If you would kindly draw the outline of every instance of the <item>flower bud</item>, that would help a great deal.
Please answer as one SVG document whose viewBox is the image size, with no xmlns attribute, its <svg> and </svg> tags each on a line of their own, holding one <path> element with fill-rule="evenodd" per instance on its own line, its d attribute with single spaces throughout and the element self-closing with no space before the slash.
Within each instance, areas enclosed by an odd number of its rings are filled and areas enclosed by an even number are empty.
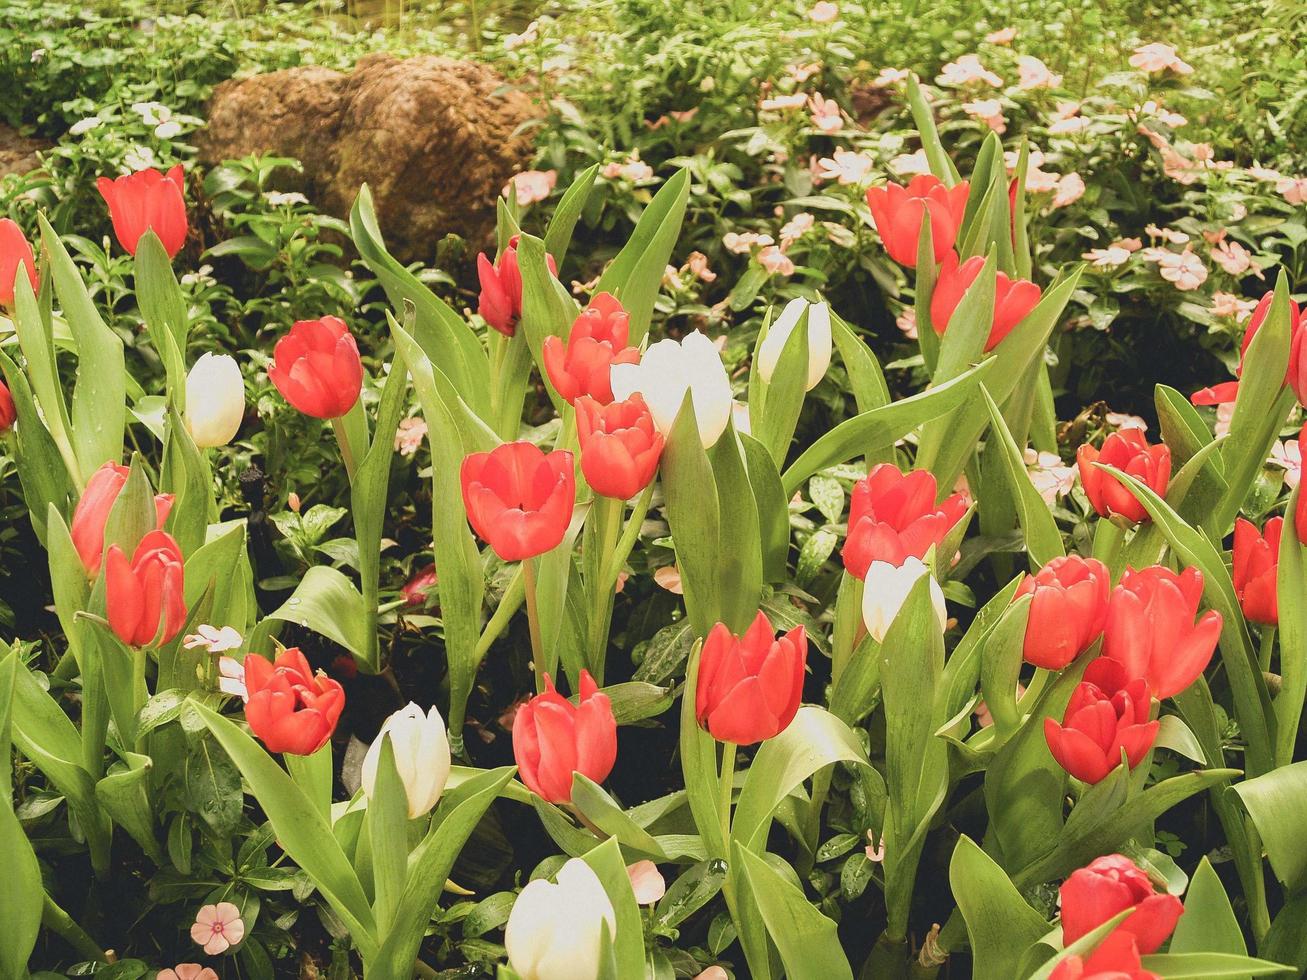
<svg viewBox="0 0 1307 980">
<path fill-rule="evenodd" d="M 697 427 L 704 449 L 713 446 L 721 436 L 731 415 L 733 400 L 730 382 L 715 345 L 702 332 L 694 331 L 680 341 L 665 339 L 650 346 L 638 364 L 614 363 L 611 370 L 611 387 L 616 400 L 626 400 L 637 392 L 642 395 L 660 432 L 667 436 L 674 425 L 687 391 L 691 393 Z"/>
<path fill-rule="evenodd" d="M 863 619 L 869 634 L 878 642 L 882 642 L 917 581 L 924 575 L 930 578 L 929 590 L 942 634 L 946 626 L 947 618 L 945 599 L 941 588 L 921 560 L 909 556 L 899 567 L 883 561 L 872 562 L 866 575 L 863 596 Z"/>
<path fill-rule="evenodd" d="M 786 305 L 775 322 L 771 324 L 758 352 L 758 367 L 764 380 L 770 383 L 784 349 L 804 313 L 807 312 L 808 344 L 808 371 L 805 390 L 811 391 L 825 375 L 830 363 L 832 351 L 832 337 L 829 305 L 824 302 L 811 303 L 802 298 L 796 298 Z"/>
<path fill-rule="evenodd" d="M 370 799 L 374 792 L 383 739 L 390 736 L 396 769 L 407 796 L 409 819 L 416 819 L 431 811 L 439 800 L 449 776 L 451 767 L 451 755 L 444 722 L 437 708 L 433 707 L 425 714 L 412 702 L 389 716 L 369 748 L 362 764 L 362 788 Z"/>
<path fill-rule="evenodd" d="M 217 355 L 206 351 L 193 365 L 186 379 L 186 425 L 194 441 L 199 448 L 212 448 L 226 445 L 235 437 L 244 416 L 245 394 L 242 375 L 235 359 L 228 355 Z"/>
<path fill-rule="evenodd" d="M 581 858 L 572 858 L 558 871 L 555 884 L 541 878 L 528 883 L 514 903 L 505 931 L 504 942 L 512 969 L 524 980 L 598 980 L 603 930 L 615 937 L 616 917 L 610 900 L 596 873 Z"/>
</svg>

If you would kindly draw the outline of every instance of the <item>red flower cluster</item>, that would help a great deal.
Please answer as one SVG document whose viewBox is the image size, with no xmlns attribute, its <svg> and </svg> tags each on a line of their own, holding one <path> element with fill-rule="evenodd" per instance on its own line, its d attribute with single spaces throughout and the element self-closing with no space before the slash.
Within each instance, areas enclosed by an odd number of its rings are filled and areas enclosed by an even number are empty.
<svg viewBox="0 0 1307 980">
<path fill-rule="evenodd" d="M 1088 783 L 1098 783 L 1121 763 L 1123 750 L 1131 768 L 1139 764 L 1152 746 L 1160 723 L 1150 719 L 1151 701 L 1147 683 L 1143 678 L 1128 679 L 1125 670 L 1118 662 L 1100 657 L 1089 664 L 1083 681 L 1075 688 L 1060 725 L 1052 718 L 1044 718 L 1045 736 L 1054 758 L 1070 774 Z"/>
<path fill-rule="evenodd" d="M 523 782 L 530 790 L 549 802 L 559 804 L 571 801 L 573 774 L 578 772 L 597 783 L 606 779 L 615 764 L 617 750 L 616 725 L 609 697 L 600 691 L 588 671 L 582 670 L 580 677 L 579 704 L 574 705 L 556 691 L 550 678 L 546 674 L 544 692 L 532 698 L 516 712 L 512 729 L 514 756 Z"/>
<path fill-rule="evenodd" d="M 1138 479 L 1161 497 L 1165 496 L 1171 471 L 1171 457 L 1169 448 L 1165 444 L 1149 445 L 1141 429 L 1128 427 L 1108 435 L 1100 451 L 1087 443 L 1080 446 L 1077 457 L 1080 478 L 1089 500 L 1100 517 L 1110 518 L 1117 514 L 1133 524 L 1143 521 L 1149 517 L 1144 507 L 1129 490 L 1110 474 L 1097 467 L 1095 463 L 1109 465 Z"/>
<path fill-rule="evenodd" d="M 931 547 L 939 544 L 969 509 L 966 497 L 958 492 L 936 505 L 938 490 L 936 477 L 927 470 L 917 470 L 904 474 L 895 464 L 881 463 L 872 468 L 867 477 L 855 484 L 851 498 L 847 537 L 842 554 L 846 569 L 857 578 L 864 580 L 873 561 L 883 561 L 898 566 L 908 557 L 923 558 Z"/>
<path fill-rule="evenodd" d="M 523 284 L 517 260 L 517 247 L 520 236 L 514 235 L 496 262 L 492 263 L 484 253 L 478 255 L 478 276 L 481 288 L 477 310 L 491 327 L 506 336 L 513 336 L 522 314 Z M 557 276 L 557 265 L 552 255 L 546 255 L 547 264 L 551 274 Z"/>
<path fill-rule="evenodd" d="M 501 445 L 490 452 L 466 456 L 461 469 L 462 495 L 468 519 L 476 533 L 505 561 L 516 561 L 536 556 L 552 549 L 562 541 L 572 517 L 575 499 L 575 482 L 572 453 L 560 449 L 547 454 L 529 442 L 520 441 Z"/>
<path fill-rule="evenodd" d="M 270 752 L 310 756 L 323 746 L 332 735 L 344 706 L 345 696 L 340 684 L 322 672 L 314 673 L 299 648 L 287 648 L 272 662 L 256 654 L 246 655 L 243 664 L 248 700 L 245 709 L 246 719 L 253 733 L 262 740 Z"/>
<path fill-rule="evenodd" d="M 801 697 L 807 652 L 807 639 L 803 627 L 799 626 L 778 638 L 765 614 L 760 611 L 744 635 L 736 638 L 722 622 L 714 625 L 703 645 L 695 694 L 695 708 L 697 723 L 719 740 L 746 746 L 773 737 L 788 728 L 797 712 Z"/>
</svg>

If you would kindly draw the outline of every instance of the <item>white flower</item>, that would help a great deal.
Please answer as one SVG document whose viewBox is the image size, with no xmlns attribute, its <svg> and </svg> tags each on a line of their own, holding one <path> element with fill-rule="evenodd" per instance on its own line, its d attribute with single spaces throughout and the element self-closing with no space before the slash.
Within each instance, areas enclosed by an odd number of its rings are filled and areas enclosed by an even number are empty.
<svg viewBox="0 0 1307 980">
<path fill-rule="evenodd" d="M 155 127 L 154 132 L 155 137 L 162 140 L 168 140 L 172 139 L 180 134 L 182 130 L 181 124 L 175 120 L 168 120 L 161 123 Z"/>
<path fill-rule="evenodd" d="M 639 391 L 648 406 L 658 429 L 666 436 L 671 432 L 687 392 L 692 396 L 696 424 L 703 447 L 708 449 L 717 442 L 725 428 L 731 412 L 732 396 L 731 385 L 715 344 L 699 331 L 694 331 L 680 341 L 665 339 L 651 345 L 637 364 L 614 364 L 611 369 L 612 389 L 616 400 L 626 400 Z"/>
<path fill-rule="evenodd" d="M 829 366 L 832 350 L 832 336 L 829 305 L 824 302 L 810 303 L 802 298 L 795 298 L 787 304 L 770 328 L 759 349 L 758 365 L 762 378 L 770 384 L 784 348 L 803 315 L 807 313 L 808 343 L 808 370 L 805 390 L 811 391 L 823 378 Z"/>
<path fill-rule="evenodd" d="M 581 858 L 572 858 L 558 871 L 556 884 L 542 878 L 528 883 L 514 903 L 505 931 L 504 942 L 512 969 L 524 980 L 595 980 L 599 976 L 603 929 L 615 936 L 616 920 L 612 905 L 597 875 Z"/>
<path fill-rule="evenodd" d="M 1193 67 L 1181 60 L 1173 46 L 1155 42 L 1138 47 L 1128 61 L 1131 66 L 1147 73 L 1159 73 L 1169 69 L 1179 75 L 1187 75 L 1194 71 Z"/>
<path fill-rule="evenodd" d="M 244 384 L 239 367 L 231 356 L 206 352 L 196 362 L 189 372 L 186 383 L 186 424 L 197 446 L 203 448 L 224 446 L 234 438 L 242 421 L 245 408 Z"/>
<path fill-rule="evenodd" d="M 277 207 L 310 203 L 304 194 L 297 192 L 288 192 L 270 191 L 265 194 L 265 199 L 270 206 Z"/>
<path fill-rule="evenodd" d="M 1001 78 L 993 72 L 985 68 L 976 54 L 963 54 L 954 62 L 945 63 L 937 80 L 940 85 L 961 87 L 980 82 L 999 88 L 1003 83 Z"/>
<path fill-rule="evenodd" d="M 187 649 L 203 648 L 212 654 L 240 648 L 243 641 L 240 633 L 231 626 L 225 626 L 220 629 L 211 625 L 204 624 L 197 627 L 197 633 L 186 635 L 183 639 L 183 646 Z"/>
<path fill-rule="evenodd" d="M 158 167 L 158 159 L 151 148 L 137 145 L 132 145 L 124 155 L 124 164 L 128 170 L 133 172 Z"/>
<path fill-rule="evenodd" d="M 941 588 L 922 561 L 914 557 L 907 557 L 900 567 L 884 561 L 872 561 L 865 579 L 863 599 L 863 619 L 869 633 L 877 642 L 882 642 L 916 582 L 923 576 L 931 577 L 929 588 L 941 631 L 945 629 L 947 618 L 945 599 Z"/>
<path fill-rule="evenodd" d="M 415 703 L 411 703 L 389 716 L 369 748 L 362 765 L 361 778 L 364 792 L 370 798 L 374 793 L 383 740 L 390 735 L 396 769 L 407 796 L 409 819 L 415 819 L 428 813 L 438 802 L 450 774 L 451 756 L 445 725 L 437 708 L 433 707 L 425 714 Z"/>
<path fill-rule="evenodd" d="M 1028 90 L 1043 88 L 1054 88 L 1061 84 L 1062 76 L 1053 72 L 1038 58 L 1027 55 L 1020 55 L 1017 60 L 1019 77 L 1018 88 Z"/>
<path fill-rule="evenodd" d="M 98 127 L 102 121 L 98 116 L 94 116 L 84 118 L 78 121 L 71 126 L 68 131 L 70 135 L 77 136 L 83 135 Z"/>
<path fill-rule="evenodd" d="M 240 697 L 243 701 L 248 702 L 248 693 L 245 682 L 245 674 L 242 662 L 231 657 L 221 656 L 218 663 L 219 675 L 219 689 L 226 694 Z"/>
</svg>

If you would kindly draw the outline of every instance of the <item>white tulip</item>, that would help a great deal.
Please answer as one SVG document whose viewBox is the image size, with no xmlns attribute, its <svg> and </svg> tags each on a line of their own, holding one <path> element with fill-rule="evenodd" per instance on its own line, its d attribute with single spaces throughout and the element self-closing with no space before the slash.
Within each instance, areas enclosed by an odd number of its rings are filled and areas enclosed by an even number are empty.
<svg viewBox="0 0 1307 980">
<path fill-rule="evenodd" d="M 908 557 L 900 567 L 884 561 L 872 561 L 865 579 L 863 597 L 863 619 L 869 633 L 878 642 L 882 642 L 892 623 L 899 613 L 914 585 L 924 575 L 930 578 L 929 588 L 941 631 L 945 629 L 947 618 L 945 599 L 941 588 L 922 561 L 914 557 Z"/>
<path fill-rule="evenodd" d="M 362 765 L 362 787 L 369 798 L 374 792 L 383 739 L 390 734 L 396 769 L 407 794 L 409 819 L 415 819 L 429 812 L 439 800 L 451 771 L 451 755 L 444 722 L 438 710 L 434 706 L 425 715 L 420 707 L 411 703 L 388 717 L 367 752 Z"/>
<path fill-rule="evenodd" d="M 810 391 L 822 380 L 829 366 L 832 353 L 832 332 L 829 305 L 824 302 L 810 303 L 801 297 L 790 301 L 771 325 L 758 351 L 758 367 L 764 380 L 770 383 L 784 349 L 805 311 L 807 312 L 808 343 L 808 372 L 805 389 Z"/>
<path fill-rule="evenodd" d="M 243 418 L 245 407 L 244 385 L 240 369 L 233 357 L 205 352 L 193 365 L 186 380 L 186 424 L 196 445 L 202 449 L 227 445 L 235 436 Z"/>
<path fill-rule="evenodd" d="M 566 862 L 557 874 L 557 884 L 541 879 L 529 882 L 516 899 L 506 927 L 504 940 L 510 964 L 523 980 L 595 980 L 599 976 L 603 929 L 607 929 L 610 937 L 615 937 L 616 921 L 612 905 L 596 873 L 579 857 Z"/>
<path fill-rule="evenodd" d="M 732 394 L 730 382 L 715 344 L 699 331 L 693 331 L 680 342 L 665 338 L 647 349 L 638 364 L 614 364 L 611 369 L 611 384 L 615 399 L 624 400 L 639 392 L 648 405 L 656 427 L 665 437 L 670 433 L 687 391 L 691 392 L 698 431 L 704 449 L 713 446 L 724 431 L 732 411 Z"/>
</svg>

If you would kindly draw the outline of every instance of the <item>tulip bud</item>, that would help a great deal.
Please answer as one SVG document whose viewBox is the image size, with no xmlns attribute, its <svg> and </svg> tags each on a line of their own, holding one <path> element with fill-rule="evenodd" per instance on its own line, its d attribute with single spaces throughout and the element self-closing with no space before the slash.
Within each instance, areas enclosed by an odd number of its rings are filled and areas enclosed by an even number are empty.
<svg viewBox="0 0 1307 980">
<path fill-rule="evenodd" d="M 0 436 L 8 432 L 15 424 L 17 417 L 16 407 L 10 391 L 3 381 L 0 381 Z"/>
<path fill-rule="evenodd" d="M 1027 663 L 1050 670 L 1062 670 L 1100 637 L 1106 620 L 1110 577 L 1107 568 L 1100 561 L 1072 555 L 1055 558 L 1021 583 L 1014 598 L 1032 595 L 1022 653 Z"/>
<path fill-rule="evenodd" d="M 947 627 L 947 613 L 945 599 L 941 588 L 922 561 L 914 557 L 908 557 L 898 567 L 882 560 L 871 563 L 866 576 L 863 594 L 863 619 L 869 633 L 878 643 L 883 641 L 917 581 L 923 576 L 929 577 L 929 590 L 941 632 Z"/>
<path fill-rule="evenodd" d="M 157 235 L 169 257 L 173 258 L 185 243 L 188 225 L 183 189 L 184 184 L 183 167 L 179 164 L 170 169 L 166 175 L 154 169 L 147 169 L 113 179 L 101 176 L 97 181 L 97 188 L 108 205 L 115 234 L 121 246 L 131 255 L 135 256 L 141 237 L 150 229 Z"/>
<path fill-rule="evenodd" d="M 1240 517 L 1235 521 L 1232 566 L 1232 574 L 1235 591 L 1245 618 L 1250 621 L 1273 626 L 1278 623 L 1278 594 L 1277 589 L 1278 557 L 1283 517 L 1274 517 L 1266 522 L 1263 532 L 1259 533 L 1255 525 Z"/>
<path fill-rule="evenodd" d="M 611 369 L 611 385 L 615 399 L 625 400 L 637 393 L 642 395 L 660 432 L 665 436 L 670 434 L 687 392 L 691 393 L 697 427 L 703 447 L 708 449 L 715 444 L 725 429 L 732 412 L 733 398 L 730 382 L 715 345 L 702 332 L 694 331 L 680 341 L 665 339 L 650 346 L 638 364 L 615 363 Z"/>
<path fill-rule="evenodd" d="M 25 269 L 34 293 L 38 291 L 39 285 L 33 249 L 20 228 L 12 219 L 4 218 L 0 220 L 0 308 L 14 309 L 15 289 L 19 268 Z"/>
<path fill-rule="evenodd" d="M 705 639 L 700 657 L 695 698 L 696 721 L 716 739 L 741 745 L 748 745 L 774 737 L 786 729 L 793 720 L 800 704 L 808 645 L 805 631 L 801 625 L 778 638 L 765 614 L 760 611 L 743 637 L 734 637 L 723 623 L 717 623 Z"/>
<path fill-rule="evenodd" d="M 517 258 L 517 247 L 521 236 L 515 234 L 494 264 L 483 254 L 478 254 L 478 276 L 481 288 L 477 310 L 491 327 L 506 336 L 512 337 L 522 314 L 523 286 Z M 557 267 L 553 255 L 547 255 L 546 260 L 550 273 L 557 276 Z"/>
<path fill-rule="evenodd" d="M 1290 299 L 1289 304 L 1291 347 L 1290 357 L 1286 372 L 1286 382 L 1292 386 L 1301 404 L 1307 392 L 1307 362 L 1304 358 L 1303 339 L 1303 319 L 1302 310 L 1296 301 Z M 1236 369 L 1236 376 L 1241 378 L 1244 368 L 1244 359 L 1252 340 L 1266 319 L 1274 299 L 1274 292 L 1266 292 L 1261 298 L 1249 318 L 1241 345 L 1239 362 Z"/>
<path fill-rule="evenodd" d="M 1097 858 L 1087 866 L 1074 871 L 1059 888 L 1063 944 L 1069 946 L 1121 912 L 1134 909 L 1102 943 L 1125 934 L 1133 940 L 1139 952 L 1146 955 L 1155 952 L 1172 933 L 1184 908 L 1179 899 L 1167 893 L 1157 893 L 1149 876 L 1126 856 L 1114 854 Z"/>
<path fill-rule="evenodd" d="M 404 585 L 401 589 L 401 595 L 406 605 L 420 607 L 426 604 L 430 591 L 438 585 L 438 573 L 434 564 L 429 564 L 415 573 Z"/>
<path fill-rule="evenodd" d="M 237 362 L 230 356 L 205 352 L 193 365 L 186 379 L 186 425 L 194 441 L 199 448 L 212 448 L 226 445 L 235 437 L 244 416 L 245 396 L 243 379 Z"/>
<path fill-rule="evenodd" d="M 545 691 L 531 699 L 516 712 L 512 729 L 513 748 L 521 779 L 532 792 L 552 803 L 567 803 L 571 800 L 573 774 L 578 772 L 595 782 L 602 782 L 612 770 L 617 753 L 616 724 L 609 698 L 600 691 L 588 671 L 581 670 L 579 705 L 575 705 L 557 693 L 549 676 L 545 676 Z"/>
<path fill-rule="evenodd" d="M 521 441 L 502 444 L 490 452 L 469 454 L 463 462 L 460 475 L 463 499 L 468 519 L 475 532 L 505 561 L 518 561 L 550 551 L 562 541 L 572 518 L 575 499 L 575 479 L 572 454 L 560 449 L 547 454 L 533 444 Z"/>
<path fill-rule="evenodd" d="M 960 264 L 956 253 L 950 251 L 943 259 L 931 300 L 930 311 L 932 325 L 938 335 L 943 336 L 955 310 L 986 264 L 984 256 L 973 256 Z M 996 273 L 993 317 L 984 352 L 992 351 L 1034 308 L 1040 299 L 1041 289 L 1030 280 L 1013 280 L 1001 271 Z"/>
<path fill-rule="evenodd" d="M 109 516 L 128 479 L 129 467 L 108 461 L 96 470 L 89 479 L 75 508 L 70 528 L 71 538 L 88 576 L 93 579 L 99 572 L 105 547 L 104 536 Z M 172 494 L 155 495 L 156 528 L 161 529 L 169 516 L 173 501 Z"/>
<path fill-rule="evenodd" d="M 556 884 L 540 878 L 529 882 L 515 900 L 505 931 L 504 942 L 511 968 L 524 980 L 598 980 L 604 932 L 615 939 L 616 917 L 612 904 L 599 878 L 584 860 L 572 857 L 556 874 Z"/>
<path fill-rule="evenodd" d="M 287 335 L 278 340 L 274 348 L 274 365 L 268 369 L 268 377 L 290 404 L 306 415 L 323 420 L 338 418 L 347 414 L 358 400 L 362 388 L 363 371 L 357 345 L 344 322 L 335 316 L 325 316 L 318 320 L 296 321 Z"/>
<path fill-rule="evenodd" d="M 542 359 L 551 383 L 565 401 L 573 405 L 580 396 L 589 396 L 602 405 L 612 402 L 611 365 L 615 363 L 638 363 L 640 356 L 636 348 L 627 346 L 629 319 L 621 305 L 611 294 L 601 293 L 593 298 L 585 310 L 576 318 L 566 341 L 555 335 L 546 337 L 542 349 Z"/>
<path fill-rule="evenodd" d="M 155 530 L 148 533 L 141 539 L 130 561 L 118 544 L 108 549 L 105 582 L 105 603 L 110 627 L 123 643 L 136 647 L 167 643 L 179 632 L 185 621 L 187 610 L 184 595 L 184 561 L 177 542 L 164 531 Z"/>
<path fill-rule="evenodd" d="M 1164 444 L 1149 445 L 1141 429 L 1129 428 L 1112 433 L 1105 439 L 1101 452 L 1086 442 L 1077 451 L 1077 461 L 1082 485 L 1094 509 L 1101 517 L 1110 518 L 1116 514 L 1133 524 L 1149 519 L 1147 511 L 1134 495 L 1114 477 L 1093 464 L 1098 463 L 1112 466 L 1138 479 L 1160 496 L 1165 496 L 1171 470 L 1171 450 Z"/>
<path fill-rule="evenodd" d="M 800 297 L 786 304 L 776 322 L 771 324 L 758 352 L 758 367 L 764 380 L 770 383 L 784 348 L 803 315 L 807 312 L 808 344 L 808 373 L 804 390 L 812 390 L 826 374 L 832 356 L 832 337 L 829 305 L 824 302 L 811 303 Z"/>
<path fill-rule="evenodd" d="M 369 748 L 362 764 L 361 781 L 365 793 L 370 799 L 374 793 L 383 739 L 390 737 L 397 772 L 406 793 L 409 819 L 421 817 L 433 809 L 441 796 L 451 770 L 451 755 L 444 722 L 437 708 L 433 707 L 426 714 L 412 702 L 389 716 Z"/>
<path fill-rule="evenodd" d="M 326 743 L 334 730 L 345 703 L 344 691 L 339 683 L 321 672 L 315 674 L 300 650 L 293 647 L 284 650 L 273 663 L 258 654 L 248 654 L 242 663 L 247 696 L 245 715 L 251 730 L 265 745 L 268 751 L 310 756 Z"/>
<path fill-rule="evenodd" d="M 1135 939 L 1131 934 L 1116 931 L 1096 946 L 1087 958 L 1074 954 L 1064 957 L 1049 976 L 1047 980 L 1160 980 L 1157 974 L 1143 969 L 1142 963 Z"/>
<path fill-rule="evenodd" d="M 1100 657 L 1089 664 L 1082 681 L 1073 692 L 1060 725 L 1052 718 L 1044 718 L 1046 741 L 1055 760 L 1071 775 L 1090 784 L 1100 782 L 1121 764 L 1123 751 L 1131 768 L 1138 766 L 1151 748 L 1159 728 L 1159 721 L 1150 720 L 1151 702 L 1146 682 L 1141 678 L 1129 680 L 1119 662 Z"/>
<path fill-rule="evenodd" d="M 1203 592 L 1203 575 L 1197 568 L 1189 567 L 1178 575 L 1162 565 L 1139 570 L 1127 569 L 1109 599 L 1101 656 L 1120 662 L 1128 679 L 1144 678 L 1153 696 L 1160 699 L 1174 696 L 1184 690 L 1204 671 L 1212 656 L 1222 628 L 1222 616 L 1211 610 L 1194 622 Z"/>
<path fill-rule="evenodd" d="M 649 485 L 657 469 L 664 445 L 664 437 L 655 428 L 651 414 L 640 395 L 636 394 L 629 399 L 604 406 L 589 396 L 581 396 L 575 403 L 582 472 L 595 494 L 627 501 Z"/>
<path fill-rule="evenodd" d="M 952 250 L 959 232 L 969 192 L 969 185 L 964 180 L 949 188 L 933 175 L 923 174 L 913 178 L 906 187 L 894 183 L 867 189 L 866 196 L 874 224 L 887 252 L 894 261 L 908 268 L 916 268 L 918 243 L 925 212 L 930 214 L 934 259 L 938 264 Z"/>
<path fill-rule="evenodd" d="M 937 546 L 965 515 L 968 508 L 966 496 L 956 492 L 937 506 L 937 481 L 929 470 L 915 470 L 905 474 L 893 463 L 881 463 L 873 467 L 867 477 L 855 484 L 851 498 L 847 538 L 842 554 L 847 571 L 859 579 L 865 578 L 872 561 L 898 566 L 908 557 L 923 559 L 932 546 Z"/>
</svg>

